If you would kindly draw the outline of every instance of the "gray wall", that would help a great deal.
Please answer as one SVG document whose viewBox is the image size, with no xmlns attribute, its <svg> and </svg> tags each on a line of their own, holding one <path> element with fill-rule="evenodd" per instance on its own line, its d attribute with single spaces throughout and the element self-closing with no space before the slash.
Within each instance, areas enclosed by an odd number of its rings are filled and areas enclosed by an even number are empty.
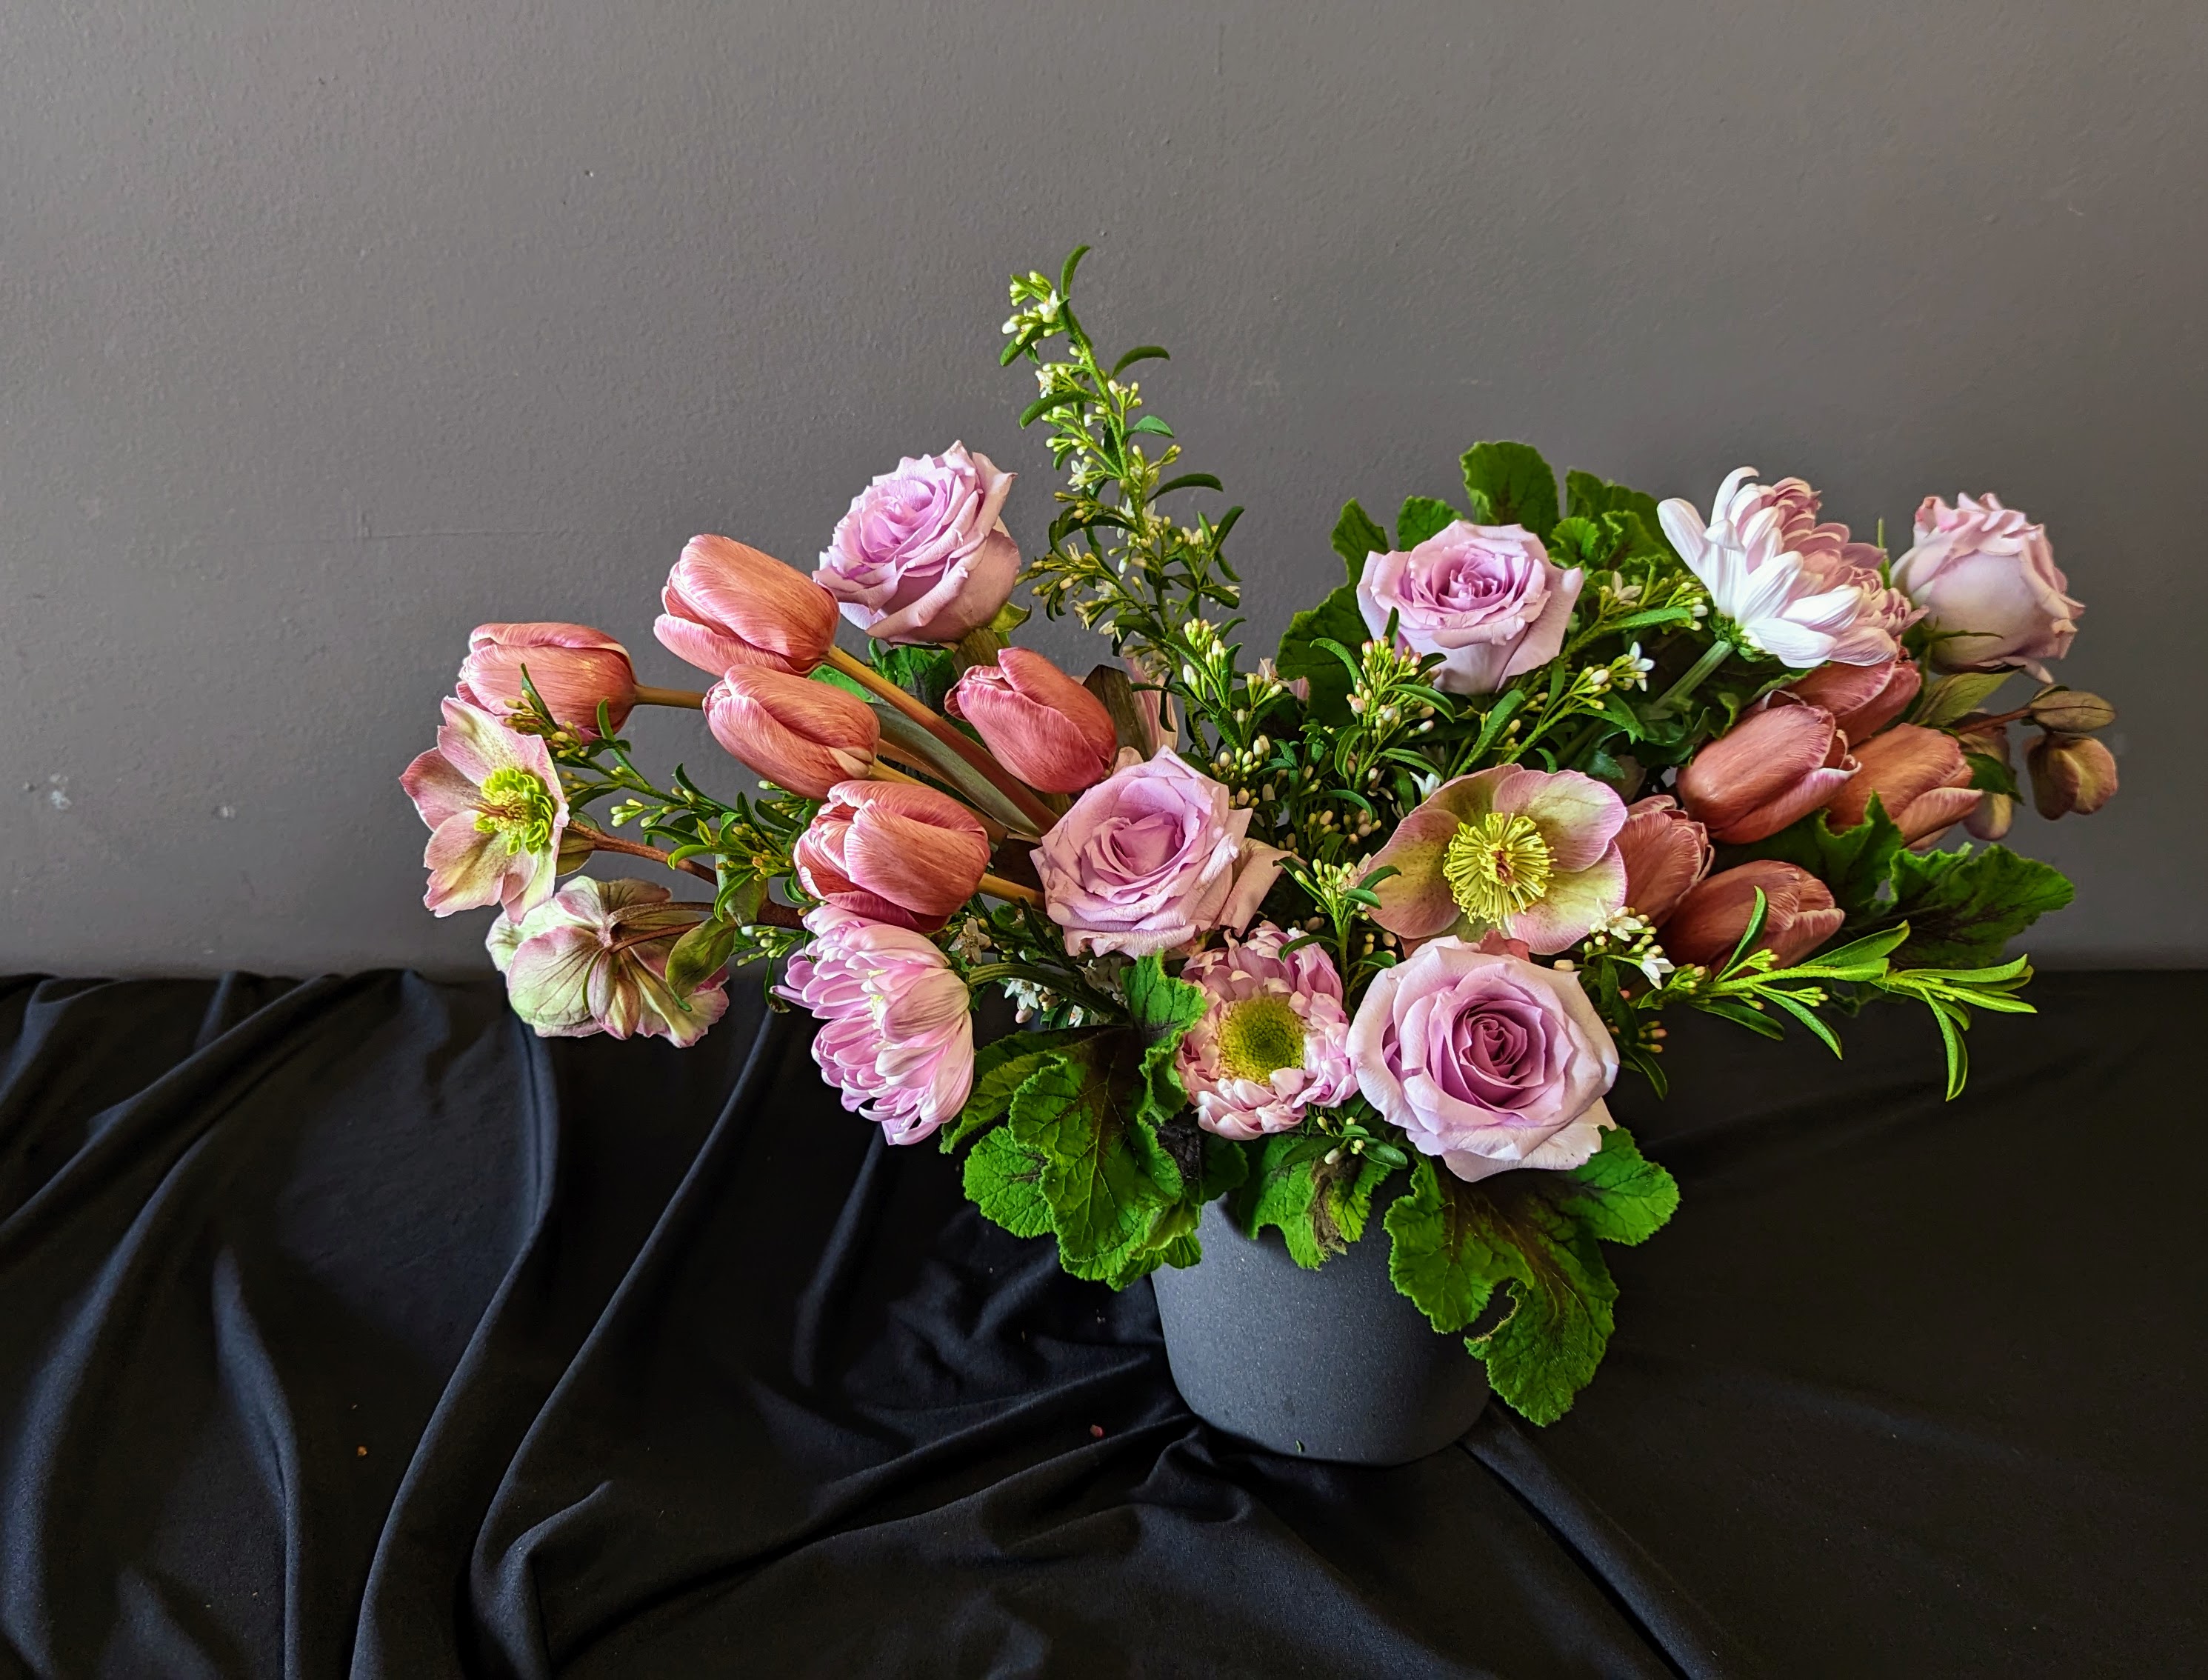
<svg viewBox="0 0 2208 1680">
<path fill-rule="evenodd" d="M 488 617 L 575 617 L 628 639 L 648 679 L 683 680 L 648 633 L 657 583 L 687 534 L 721 529 L 807 564 L 852 493 L 897 455 L 964 440 L 1023 472 L 1011 518 L 1029 540 L 1047 518 L 1047 459 L 1011 423 L 1032 385 L 994 368 L 1004 276 L 1092 240 L 1086 315 L 1112 339 L 1173 345 L 1144 384 L 1191 450 L 1251 507 L 1235 543 L 1263 636 L 1336 574 L 1325 537 L 1339 501 L 1450 490 L 1455 455 L 1474 437 L 1525 436 L 1566 462 L 1701 501 L 1735 464 L 1811 477 L 1838 517 L 1898 529 L 1924 493 L 1994 489 L 2047 523 L 2089 615 L 2066 676 L 2118 699 L 2124 794 L 2105 814 L 2015 837 L 2077 875 L 2079 903 L 2035 939 L 2043 957 L 2193 962 L 2204 955 L 2199 699 L 2208 277 L 2208 10 L 2196 0 L 1481 4 L 765 4 L 671 0 L 601 6 L 311 0 L 71 5 L 0 0 L 0 855 L 6 863 L 0 966 L 124 970 L 479 963 L 480 915 L 437 923 L 419 909 L 421 831 L 393 778 L 427 739 L 467 628 Z M 695 719 L 653 714 L 646 747 L 716 763 Z"/>
</svg>

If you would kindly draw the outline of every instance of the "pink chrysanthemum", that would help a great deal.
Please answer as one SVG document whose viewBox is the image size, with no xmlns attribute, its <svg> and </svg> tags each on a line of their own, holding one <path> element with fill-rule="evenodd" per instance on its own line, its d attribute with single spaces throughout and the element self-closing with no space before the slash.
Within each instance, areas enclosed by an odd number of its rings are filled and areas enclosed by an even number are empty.
<svg viewBox="0 0 2208 1680">
<path fill-rule="evenodd" d="M 1316 944 L 1283 953 L 1289 934 L 1266 922 L 1243 941 L 1229 938 L 1224 948 L 1203 952 L 1188 961 L 1180 978 L 1203 989 L 1211 1003 L 1206 1015 L 1182 1040 L 1176 1065 L 1203 1127 L 1220 1136 L 1245 1142 L 1297 1125 L 1307 1107 L 1338 1105 L 1356 1089 L 1355 1074 L 1347 1051 L 1348 1023 L 1340 978 L 1331 961 Z"/>
</svg>

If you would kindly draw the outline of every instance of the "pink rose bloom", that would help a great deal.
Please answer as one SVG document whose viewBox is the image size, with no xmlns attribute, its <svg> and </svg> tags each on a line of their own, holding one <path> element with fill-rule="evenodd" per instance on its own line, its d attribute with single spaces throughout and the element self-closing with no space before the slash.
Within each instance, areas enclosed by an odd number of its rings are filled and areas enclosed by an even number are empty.
<svg viewBox="0 0 2208 1680">
<path fill-rule="evenodd" d="M 482 624 L 471 633 L 469 652 L 458 674 L 456 697 L 501 717 L 524 702 L 524 671 L 555 720 L 595 737 L 600 701 L 607 704 L 612 725 L 617 730 L 634 707 L 637 687 L 631 660 L 621 644 L 591 627 L 556 621 Z"/>
<path fill-rule="evenodd" d="M 1766 921 L 1753 950 L 1769 950 L 1780 968 L 1799 962 L 1838 932 L 1845 918 L 1824 884 L 1797 866 L 1773 860 L 1756 860 L 1712 876 L 1689 892 L 1659 930 L 1665 953 L 1677 963 L 1715 967 L 1728 958 L 1749 924 L 1758 890 L 1766 895 Z"/>
<path fill-rule="evenodd" d="M 1569 1169 L 1583 1164 L 1600 1148 L 1600 1131 L 1613 1124 L 1603 1100 L 1620 1065 L 1614 1043 L 1574 975 L 1449 938 L 1434 940 L 1374 980 L 1352 1024 L 1348 1047 L 1363 1095 L 1423 1153 L 1437 1156 L 1457 1178 L 1472 1182 L 1511 1168 Z"/>
<path fill-rule="evenodd" d="M 1677 794 L 1689 814 L 1706 825 L 1712 837 L 1723 843 L 1746 843 L 1768 837 L 1834 800 L 1859 768 L 1829 712 L 1781 690 L 1743 717 L 1723 735 L 1702 747 L 1676 778 Z"/>
<path fill-rule="evenodd" d="M 666 982 L 667 957 L 678 939 L 711 913 L 706 903 L 675 903 L 666 888 L 632 879 L 606 882 L 579 876 L 517 923 L 501 911 L 486 939 L 487 948 L 507 982 L 513 1009 L 540 1037 L 663 1036 L 681 1048 L 693 1044 L 725 1011 L 729 999 L 719 977 L 680 999 Z"/>
<path fill-rule="evenodd" d="M 1123 752 L 1121 768 L 1077 801 L 1032 853 L 1050 915 L 1063 929 L 1071 954 L 1119 952 L 1136 957 L 1180 948 L 1215 927 L 1245 927 L 1279 873 L 1281 851 L 1245 837 L 1252 813 L 1233 807 L 1229 789 L 1186 765 L 1167 747 L 1145 762 Z"/>
<path fill-rule="evenodd" d="M 948 644 L 993 620 L 1011 595 L 1021 562 L 1020 550 L 999 517 L 1014 477 L 956 443 L 941 457 L 903 459 L 895 472 L 877 477 L 855 501 L 835 530 L 813 578 L 840 602 L 844 616 L 880 642 Z"/>
<path fill-rule="evenodd" d="M 1297 1126 L 1307 1107 L 1330 1107 L 1346 1100 L 1357 1088 L 1347 1045 L 1349 1027 L 1340 978 L 1332 962 L 1315 943 L 1283 954 L 1291 934 L 1264 922 L 1243 942 L 1229 937 L 1224 948 L 1203 951 L 1187 963 L 1179 978 L 1203 988 L 1210 1002 L 1207 1015 L 1180 1041 L 1176 1067 L 1203 1128 L 1228 1139 L 1245 1141 Z"/>
<path fill-rule="evenodd" d="M 824 1023 L 814 1040 L 813 1056 L 827 1080 L 841 1091 L 843 1106 L 880 1125 L 889 1143 L 921 1142 L 963 1107 L 973 1082 L 974 1051 L 969 989 L 939 949 L 923 935 L 823 905 L 807 914 L 804 922 L 815 939 L 789 958 L 780 994 L 807 1007 Z"/>
<path fill-rule="evenodd" d="M 1713 853 L 1705 825 L 1689 817 L 1670 795 L 1658 795 L 1641 799 L 1627 808 L 1626 822 L 1616 839 L 1626 871 L 1625 907 L 1653 923 L 1659 921 L 1708 871 Z"/>
<path fill-rule="evenodd" d="M 808 893 L 871 920 L 927 932 L 938 931 L 975 892 L 990 861 L 991 845 L 981 823 L 959 802 L 928 786 L 851 779 L 836 784 L 792 850 L 795 871 Z"/>
<path fill-rule="evenodd" d="M 995 664 L 973 666 L 965 672 L 946 698 L 949 715 L 971 723 L 998 761 L 1029 786 L 1047 792 L 1077 793 L 1093 786 L 1111 772 L 1117 753 L 1117 735 L 1113 718 L 1101 700 L 1042 655 L 1011 646 L 1001 651 Z"/>
<path fill-rule="evenodd" d="M 1861 743 L 1887 727 L 1905 710 L 1921 689 L 1922 675 L 1917 663 L 1904 656 L 1871 665 L 1826 664 L 1789 686 L 1787 692 L 1831 713 L 1839 729 L 1852 743 Z"/>
<path fill-rule="evenodd" d="M 431 832 L 423 859 L 429 874 L 424 904 L 439 917 L 497 903 L 516 917 L 540 905 L 554 891 L 569 811 L 558 773 L 543 739 L 513 731 L 489 712 L 456 699 L 446 699 L 436 747 L 418 756 L 401 775 L 401 784 Z"/>
<path fill-rule="evenodd" d="M 1949 670 L 2021 667 L 2043 683 L 2051 680 L 2043 662 L 2066 655 L 2085 607 L 2067 596 L 2067 578 L 2055 564 L 2045 530 L 1990 495 L 1978 500 L 1965 495 L 1953 506 L 1928 496 L 1915 516 L 1915 544 L 1895 566 L 1894 580 L 1949 638 L 1935 643 L 1930 653 L 1935 664 Z"/>
<path fill-rule="evenodd" d="M 1372 919 L 1402 939 L 1422 939 L 1449 933 L 1473 939 L 1492 929 L 1544 953 L 1565 950 L 1624 906 L 1628 873 L 1616 840 L 1626 822 L 1626 809 L 1615 791 L 1579 771 L 1548 772 L 1506 765 L 1443 783 L 1401 822 L 1370 864 L 1397 871 L 1371 887 L 1381 902 Z"/>
<path fill-rule="evenodd" d="M 1359 607 L 1373 638 L 1383 637 L 1391 613 L 1396 615 L 1399 642 L 1420 655 L 1440 653 L 1444 661 L 1433 677 L 1435 686 L 1449 692 L 1477 695 L 1495 691 L 1509 678 L 1544 664 L 1557 656 L 1583 580 L 1581 570 L 1558 567 L 1539 540 L 1520 525 L 1484 526 L 1459 520 L 1409 550 L 1368 555 L 1355 591 Z"/>
</svg>

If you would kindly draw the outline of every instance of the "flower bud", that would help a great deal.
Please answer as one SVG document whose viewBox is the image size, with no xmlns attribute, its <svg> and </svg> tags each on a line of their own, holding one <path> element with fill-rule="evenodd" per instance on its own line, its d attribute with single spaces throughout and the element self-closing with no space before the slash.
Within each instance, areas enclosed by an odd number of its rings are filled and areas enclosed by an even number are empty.
<svg viewBox="0 0 2208 1680">
<path fill-rule="evenodd" d="M 762 777 L 807 797 L 823 798 L 835 784 L 865 775 L 871 767 L 879 735 L 879 722 L 866 702 L 843 688 L 762 667 L 734 668 L 706 693 L 703 707 L 710 729 L 722 746 Z"/>
<path fill-rule="evenodd" d="M 1979 805 L 1963 819 L 1967 831 L 1979 841 L 1992 842 L 2004 837 L 2013 824 L 2016 805 L 2015 797 L 1997 789 L 1987 789 Z M 2004 722 L 1973 728 L 1970 718 L 1959 727 L 1958 741 L 1965 754 L 1995 759 L 2005 771 L 2013 771 L 2007 726 Z"/>
<path fill-rule="evenodd" d="M 1764 892 L 1767 908 L 1764 926 L 1753 949 L 1769 950 L 1780 968 L 1799 962 L 1838 932 L 1845 918 L 1825 885 L 1801 867 L 1774 860 L 1758 860 L 1713 875 L 1689 891 L 1659 930 L 1662 947 L 1673 962 L 1714 967 L 1726 961 L 1749 923 L 1758 889 Z"/>
<path fill-rule="evenodd" d="M 1119 742 L 1111 714 L 1097 697 L 1041 654 L 1018 648 L 1005 648 L 993 665 L 974 666 L 965 672 L 947 698 L 950 715 L 971 723 L 998 760 L 1030 786 L 1051 793 L 1078 793 L 1102 780 L 1111 771 Z"/>
<path fill-rule="evenodd" d="M 556 621 L 481 624 L 471 634 L 468 653 L 459 669 L 455 692 L 458 697 L 501 718 L 524 701 L 523 669 L 556 721 L 595 735 L 599 703 L 608 704 L 612 726 L 618 729 L 635 705 L 636 684 L 630 658 L 621 644 L 591 627 Z"/>
<path fill-rule="evenodd" d="M 1859 745 L 1897 718 L 1917 696 L 1922 683 L 1921 671 L 1914 660 L 1899 657 L 1869 665 L 1827 663 L 1790 686 L 1789 693 L 1831 712 L 1838 727 L 1851 744 Z"/>
<path fill-rule="evenodd" d="M 832 642 L 837 617 L 836 600 L 820 585 L 768 555 L 723 537 L 704 534 L 693 538 L 669 575 L 654 632 L 662 644 L 681 658 L 715 675 L 739 667 L 761 667 L 802 676 L 823 661 Z"/>
<path fill-rule="evenodd" d="M 936 932 L 972 897 L 989 861 L 990 844 L 981 823 L 958 802 L 931 788 L 916 784 L 849 780 L 836 784 L 792 851 L 797 873 L 807 891 L 827 903 L 869 919 L 926 933 Z"/>
<path fill-rule="evenodd" d="M 1689 816 L 1706 825 L 1711 838 L 1725 843 L 1745 843 L 1768 837 L 1809 813 L 1829 804 L 1858 768 L 1829 711 L 1783 693 L 1700 750 L 1677 777 L 1677 792 Z"/>
<path fill-rule="evenodd" d="M 2054 819 L 2070 813 L 2091 814 L 2100 809 L 2118 791 L 2119 777 L 2114 757 L 2104 744 L 2091 735 L 2049 733 L 2035 741 L 2027 749 L 2027 763 L 2036 808 L 2043 818 Z"/>
<path fill-rule="evenodd" d="M 1961 747 L 1954 737 L 1938 730 L 1905 724 L 1897 725 L 1856 749 L 1861 773 L 1831 802 L 1830 825 L 1836 830 L 1856 826 L 1865 819 L 1870 797 L 1875 795 L 1889 819 L 1900 829 L 1905 844 L 1927 843 L 1977 808 L 1983 795 L 1974 788 Z"/>
<path fill-rule="evenodd" d="M 1626 907 L 1651 921 L 1660 921 L 1706 873 L 1712 861 L 1712 848 L 1704 825 L 1688 817 L 1670 796 L 1659 795 L 1640 800 L 1628 807 L 1626 822 L 1615 838 L 1626 870 Z"/>
<path fill-rule="evenodd" d="M 2096 693 L 2056 687 L 2035 697 L 2026 708 L 2031 722 L 2048 730 L 2065 734 L 2085 734 L 2108 727 L 2115 722 L 2116 714 L 2112 705 Z"/>
</svg>

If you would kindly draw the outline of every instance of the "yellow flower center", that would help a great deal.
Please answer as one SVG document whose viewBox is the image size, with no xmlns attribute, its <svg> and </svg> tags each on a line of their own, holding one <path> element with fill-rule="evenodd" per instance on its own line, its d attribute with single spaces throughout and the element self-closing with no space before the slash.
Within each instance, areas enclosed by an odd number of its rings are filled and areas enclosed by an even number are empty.
<svg viewBox="0 0 2208 1680">
<path fill-rule="evenodd" d="M 552 795 L 537 777 L 520 766 L 510 765 L 496 770 L 481 785 L 474 826 L 479 832 L 502 837 L 511 855 L 548 849 L 557 806 Z"/>
<path fill-rule="evenodd" d="M 1280 1069 L 1301 1067 L 1305 1057 L 1305 1033 L 1303 1022 L 1287 999 L 1275 996 L 1259 996 L 1232 1004 L 1224 1013 L 1217 1035 L 1221 1066 L 1233 1077 L 1265 1083 Z"/>
<path fill-rule="evenodd" d="M 1455 903 L 1473 921 L 1497 924 L 1541 900 L 1547 890 L 1551 873 L 1551 850 L 1535 823 L 1527 816 L 1491 812 L 1462 825 L 1449 843 L 1442 868 Z"/>
</svg>

